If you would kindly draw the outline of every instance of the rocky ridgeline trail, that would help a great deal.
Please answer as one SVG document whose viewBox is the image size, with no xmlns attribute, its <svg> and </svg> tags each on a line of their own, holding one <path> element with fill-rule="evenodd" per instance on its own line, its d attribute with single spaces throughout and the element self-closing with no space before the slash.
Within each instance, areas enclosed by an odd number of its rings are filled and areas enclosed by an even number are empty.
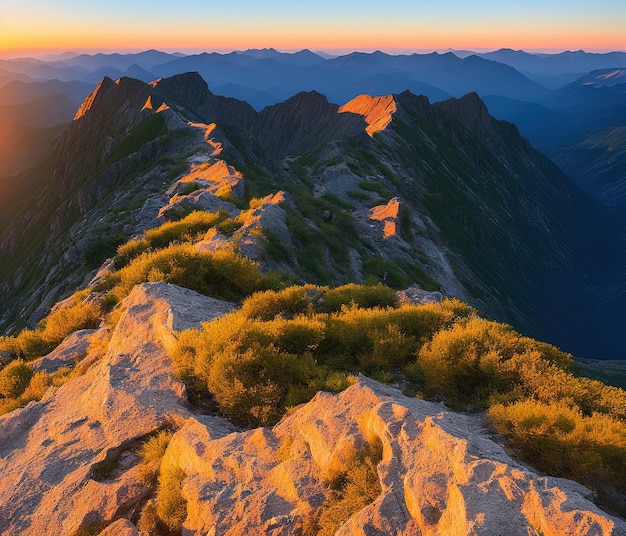
<svg viewBox="0 0 626 536">
<path fill-rule="evenodd" d="M 0 465 L 3 477 L 0 492 L 0 526 L 3 534 L 48 534 L 71 535 L 81 527 L 133 513 L 150 492 L 137 469 L 137 457 L 133 453 L 148 435 L 165 427 L 179 427 L 191 416 L 183 383 L 173 378 L 173 369 L 165 347 L 176 331 L 188 328 L 232 310 L 233 304 L 212 299 L 181 288 L 158 283 L 148 283 L 135 288 L 124 304 L 124 312 L 114 330 L 105 357 L 90 367 L 86 373 L 58 388 L 50 388 L 43 399 L 0 418 Z M 232 429 L 224 420 L 215 418 L 216 426 L 225 433 Z"/>
<path fill-rule="evenodd" d="M 320 393 L 273 427 L 241 431 L 222 418 L 200 413 L 188 404 L 184 384 L 176 378 L 167 350 L 180 331 L 219 317 L 236 306 L 165 283 L 138 284 L 122 304 L 122 315 L 115 326 L 105 356 L 92 364 L 85 374 L 49 391 L 43 399 L 0 418 L 0 468 L 3 484 L 0 490 L 0 533 L 4 535 L 78 534 L 138 535 L 137 518 L 154 491 L 143 476 L 139 447 L 160 430 L 167 429 L 174 432 L 161 463 L 161 471 L 179 471 L 184 502 L 184 534 L 265 534 L 280 535 L 305 534 L 322 521 L 338 495 L 333 483 L 361 474 L 366 458 L 370 463 L 370 498 L 342 523 L 336 534 L 357 534 L 610 535 L 626 534 L 626 523 L 605 514 L 591 502 L 593 492 L 568 480 L 541 476 L 512 460 L 486 433 L 479 417 L 450 413 L 443 405 L 404 396 L 397 389 L 360 376 L 356 383 L 340 394 Z"/>
<path fill-rule="evenodd" d="M 143 230 L 177 219 L 194 211 L 213 212 L 225 212 L 235 223 L 228 234 L 211 229 L 202 240 L 195 242 L 195 248 L 200 251 L 212 251 L 224 247 L 234 247 L 242 254 L 260 263 L 265 270 L 278 269 L 286 273 L 301 275 L 292 232 L 287 224 L 287 209 L 299 210 L 289 191 L 281 190 L 245 203 L 246 178 L 243 173 L 220 158 L 223 137 L 212 125 L 206 129 L 205 142 L 194 155 L 187 159 L 188 170 L 174 181 L 164 194 L 149 197 L 141 210 L 137 230 L 140 235 Z M 390 254 L 407 257 L 405 252 L 412 247 L 401 234 L 403 201 L 397 195 L 385 203 L 371 207 L 355 208 L 349 212 L 361 236 L 368 240 L 377 255 L 384 257 Z M 446 261 L 431 241 L 425 238 L 420 240 L 426 254 L 432 256 L 432 264 L 438 267 L 446 289 L 453 294 L 467 298 Z M 286 258 L 280 260 L 267 253 L 267 236 L 278 241 L 286 252 Z M 351 268 L 354 279 L 364 280 L 361 262 L 353 262 Z M 338 216 L 327 209 L 321 216 L 330 220 Z M 316 224 L 309 220 L 307 224 L 314 230 Z M 405 221 L 405 225 L 412 226 L 410 218 Z M 198 124 L 191 124 L 191 128 L 198 128 Z"/>
</svg>

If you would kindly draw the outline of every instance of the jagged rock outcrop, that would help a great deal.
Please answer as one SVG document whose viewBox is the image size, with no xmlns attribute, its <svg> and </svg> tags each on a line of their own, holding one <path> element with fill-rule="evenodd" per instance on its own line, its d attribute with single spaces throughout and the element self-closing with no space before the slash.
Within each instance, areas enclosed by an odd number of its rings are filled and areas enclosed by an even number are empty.
<svg viewBox="0 0 626 536">
<path fill-rule="evenodd" d="M 244 179 L 242 173 L 222 160 L 217 160 L 211 156 L 200 162 L 190 163 L 190 169 L 167 190 L 168 202 L 159 207 L 155 222 L 161 223 L 166 219 L 177 214 L 185 214 L 193 210 L 216 212 L 223 210 L 235 217 L 241 210 L 225 199 L 231 198 L 242 199 L 244 192 Z"/>
<path fill-rule="evenodd" d="M 72 535 L 79 529 L 107 526 L 101 534 L 139 535 L 133 522 L 152 490 L 142 479 L 137 453 L 138 444 L 150 434 L 165 427 L 176 428 L 160 467 L 184 471 L 182 495 L 186 502 L 185 535 L 301 534 L 304 525 L 335 496 L 329 485 L 370 445 L 381 445 L 375 468 L 381 492 L 375 500 L 352 513 L 336 534 L 413 534 L 522 535 L 539 533 L 547 535 L 626 535 L 626 522 L 605 514 L 590 501 L 592 493 L 581 485 L 562 479 L 541 476 L 512 460 L 486 433 L 479 416 L 455 414 L 442 405 L 404 396 L 397 389 L 360 376 L 355 384 L 340 394 L 319 393 L 274 427 L 240 432 L 222 418 L 194 413 L 187 404 L 183 384 L 175 378 L 166 350 L 178 332 L 231 311 L 234 306 L 163 282 L 138 285 L 124 302 L 124 311 L 113 332 L 107 354 L 83 375 L 49 391 L 42 400 L 0 418 L 0 470 L 3 476 L 0 492 L 0 535 Z"/>
<path fill-rule="evenodd" d="M 359 95 L 354 99 L 345 104 L 338 109 L 339 113 L 349 112 L 363 116 L 367 124 L 366 131 L 370 136 L 385 129 L 392 119 L 392 115 L 397 109 L 395 100 L 392 95 L 374 97 L 367 95 Z"/>
<path fill-rule="evenodd" d="M 243 254 L 256 260 L 262 260 L 265 256 L 265 237 L 269 235 L 280 242 L 293 255 L 294 247 L 291 237 L 291 233 L 285 222 L 286 212 L 283 206 L 294 206 L 291 197 L 287 192 L 280 191 L 275 194 L 271 194 L 258 201 L 255 207 L 241 213 L 242 227 L 235 232 L 234 239 L 239 243 L 239 249 Z"/>
<path fill-rule="evenodd" d="M 77 361 L 85 357 L 90 343 L 90 337 L 97 330 L 85 329 L 73 333 L 69 336 L 49 354 L 29 363 L 30 368 L 36 371 L 44 371 L 48 373 L 52 373 L 64 367 L 73 367 L 75 361 Z"/>
<path fill-rule="evenodd" d="M 260 534 L 284 535 L 301 533 L 303 520 L 331 496 L 327 480 L 341 472 L 368 442 L 382 442 L 382 458 L 377 467 L 382 492 L 374 502 L 356 513 L 337 531 L 337 535 L 378 534 L 474 534 L 483 536 L 540 534 L 551 535 L 626 535 L 626 523 L 605 514 L 590 502 L 591 492 L 582 486 L 567 480 L 541 476 L 513 461 L 500 446 L 487 437 L 479 417 L 454 414 L 439 404 L 405 397 L 394 389 L 361 376 L 357 384 L 338 395 L 321 393 L 272 429 L 258 429 L 213 439 L 201 421 L 191 419 L 172 439 L 164 462 L 182 468 L 188 476 L 182 493 L 188 502 L 185 528 L 191 534 L 220 534 L 229 535 Z"/>
<path fill-rule="evenodd" d="M 193 414 L 188 407 L 183 383 L 173 377 L 173 367 L 164 347 L 172 341 L 175 331 L 183 330 L 232 310 L 233 304 L 198 295 L 192 291 L 161 283 L 147 283 L 136 287 L 124 303 L 124 312 L 113 332 L 106 357 L 92 366 L 85 374 L 57 388 L 50 388 L 43 399 L 0 418 L 0 471 L 3 477 L 0 492 L 0 535 L 17 534 L 39 536 L 44 534 L 71 535 L 82 526 L 93 525 L 127 515 L 144 501 L 150 492 L 137 469 L 137 457 L 133 449 L 147 435 L 166 426 L 180 427 Z M 213 418 L 217 429 L 225 433 L 233 429 L 223 419 Z"/>
<path fill-rule="evenodd" d="M 222 160 L 213 161 L 200 164 L 193 164 L 189 172 L 176 183 L 174 187 L 175 192 L 180 189 L 195 183 L 207 189 L 213 194 L 230 195 L 238 199 L 243 198 L 244 192 L 243 174 Z"/>
<path fill-rule="evenodd" d="M 370 220 L 377 223 L 380 228 L 380 234 L 383 239 L 387 239 L 398 236 L 400 231 L 400 222 L 402 205 L 400 200 L 397 196 L 388 201 L 385 205 L 380 205 L 370 208 L 368 215 Z"/>
</svg>

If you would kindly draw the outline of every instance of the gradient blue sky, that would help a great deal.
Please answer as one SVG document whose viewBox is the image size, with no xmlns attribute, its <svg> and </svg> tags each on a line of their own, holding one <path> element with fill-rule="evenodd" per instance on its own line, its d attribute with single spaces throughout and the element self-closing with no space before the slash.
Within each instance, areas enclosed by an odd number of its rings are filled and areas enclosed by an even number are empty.
<svg viewBox="0 0 626 536">
<path fill-rule="evenodd" d="M 420 1 L 392 0 L 331 1 L 325 0 L 295 2 L 291 0 L 234 0 L 219 2 L 203 0 L 153 1 L 112 0 L 102 1 L 80 0 L 0 0 L 0 53 L 9 54 L 31 51 L 98 50 L 144 50 L 149 48 L 189 51 L 274 47 L 283 50 L 310 48 L 316 50 L 366 50 L 411 51 L 442 50 L 448 48 L 494 49 L 504 47 L 556 51 L 571 49 L 598 50 L 626 50 L 626 0 L 598 0 L 594 2 L 575 0 L 510 2 L 490 0 L 463 1 L 459 0 Z"/>
</svg>

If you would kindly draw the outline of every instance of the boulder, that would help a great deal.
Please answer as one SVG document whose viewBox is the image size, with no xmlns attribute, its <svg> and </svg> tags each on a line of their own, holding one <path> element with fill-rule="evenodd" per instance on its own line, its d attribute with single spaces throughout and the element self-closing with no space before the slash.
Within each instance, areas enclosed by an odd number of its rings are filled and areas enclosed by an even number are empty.
<svg viewBox="0 0 626 536">
<path fill-rule="evenodd" d="M 212 227 L 206 234 L 203 240 L 195 243 L 194 247 L 197 251 L 204 252 L 214 252 L 221 249 L 226 249 L 232 247 L 232 242 L 224 235 Z"/>
<path fill-rule="evenodd" d="M 119 519 L 110 525 L 104 530 L 100 532 L 99 536 L 140 536 L 140 533 L 135 526 L 131 522 L 126 519 Z"/>
<path fill-rule="evenodd" d="M 73 367 L 76 362 L 86 356 L 90 341 L 90 336 L 97 331 L 90 328 L 74 332 L 63 340 L 60 345 L 47 355 L 29 363 L 29 366 L 35 371 L 42 371 L 50 374 L 64 367 Z"/>
<path fill-rule="evenodd" d="M 123 313 L 113 332 L 106 356 L 91 366 L 85 374 L 57 388 L 50 388 L 42 400 L 0 417 L 0 534 L 7 536 L 16 534 L 38 536 L 46 534 L 72 535 L 80 528 L 109 522 L 141 506 L 151 491 L 144 482 L 137 467 L 138 459 L 134 452 L 147 435 L 165 427 L 177 428 L 191 417 L 184 384 L 175 378 L 172 364 L 165 347 L 176 339 L 176 331 L 198 326 L 201 321 L 209 320 L 232 309 L 232 304 L 203 296 L 189 290 L 162 283 L 145 283 L 134 288 L 123 304 Z M 221 432 L 228 426 L 221 418 L 212 417 Z"/>
<path fill-rule="evenodd" d="M 213 212 L 224 210 L 232 217 L 238 215 L 240 211 L 236 206 L 229 202 L 222 199 L 206 188 L 193 191 L 190 194 L 173 197 L 168 205 L 164 206 L 159 210 L 158 217 L 167 219 L 170 215 L 177 214 L 185 214 L 193 210 Z"/>
<path fill-rule="evenodd" d="M 191 419 L 176 433 L 169 446 L 163 462 L 183 469 L 188 476 L 184 484 L 183 495 L 187 501 L 186 534 L 216 534 L 229 535 L 260 534 L 287 535 L 300 533 L 305 519 L 333 495 L 328 481 L 343 472 L 368 443 L 382 445 L 381 459 L 376 468 L 381 490 L 380 495 L 371 503 L 353 514 L 337 531 L 338 535 L 396 534 L 510 536 L 534 534 L 559 535 L 626 535 L 626 523 L 601 511 L 589 500 L 593 494 L 584 486 L 564 479 L 542 476 L 511 459 L 501 446 L 488 437 L 479 416 L 457 414 L 438 404 L 404 396 L 396 388 L 383 385 L 361 376 L 356 384 L 338 395 L 320 393 L 272 429 L 264 428 L 218 437 L 200 421 Z"/>
<path fill-rule="evenodd" d="M 443 293 L 436 291 L 427 291 L 422 289 L 417 285 L 412 285 L 404 290 L 395 292 L 399 304 L 405 304 L 403 303 L 412 304 L 423 305 L 425 304 L 441 302 L 444 298 Z"/>
</svg>

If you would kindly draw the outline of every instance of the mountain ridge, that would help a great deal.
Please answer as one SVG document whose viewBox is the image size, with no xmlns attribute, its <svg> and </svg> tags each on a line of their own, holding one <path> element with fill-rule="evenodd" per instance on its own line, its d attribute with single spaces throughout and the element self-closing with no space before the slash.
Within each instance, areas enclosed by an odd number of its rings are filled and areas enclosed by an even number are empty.
<svg viewBox="0 0 626 536">
<path fill-rule="evenodd" d="M 123 77 L 117 82 L 104 78 L 55 149 L 64 155 L 65 163 L 54 172 L 62 184 L 59 194 L 43 195 L 39 208 L 30 211 L 1 236 L 3 252 L 15 251 L 19 242 L 49 209 L 42 208 L 54 202 L 68 206 L 46 225 L 60 239 L 66 227 L 77 224 L 99 199 L 118 192 L 129 166 L 146 166 L 143 177 L 156 189 L 160 171 L 150 172 L 151 160 L 168 162 L 167 147 L 190 151 L 212 122 L 216 124 L 211 135 L 222 148 L 222 156 L 240 171 L 256 178 L 246 181 L 247 195 L 266 195 L 286 186 L 297 196 L 295 204 L 324 202 L 320 196 L 333 200 L 339 197 L 348 209 L 332 204 L 322 212 L 332 219 L 340 215 L 346 224 L 360 213 L 354 209 L 384 203 L 397 194 L 412 207 L 411 225 L 404 227 L 406 236 L 378 244 L 372 235 L 352 255 L 403 259 L 397 277 L 406 278 L 405 270 L 424 270 L 433 277 L 436 265 L 451 276 L 447 284 L 457 292 L 464 286 L 457 281 L 466 277 L 465 284 L 481 288 L 476 306 L 488 296 L 489 310 L 532 330 L 539 323 L 557 329 L 547 313 L 538 323 L 535 301 L 551 295 L 549 303 L 573 303 L 573 289 L 583 290 L 591 284 L 567 267 L 582 261 L 592 280 L 599 268 L 588 260 L 606 257 L 601 229 L 608 225 L 611 218 L 584 200 L 552 166 L 535 154 L 513 126 L 491 119 L 482 100 L 475 94 L 431 105 L 427 98 L 405 93 L 393 96 L 396 108 L 385 128 L 371 137 L 364 116 L 353 113 L 339 113 L 339 108 L 317 92 L 303 93 L 259 113 L 241 101 L 213 95 L 198 73 L 177 76 L 148 84 Z M 340 250 L 351 250 L 347 242 L 339 236 L 334 256 L 310 265 L 324 278 L 382 276 L 386 270 L 379 269 L 387 260 L 348 263 Z M 499 241 L 505 238 L 486 222 L 508 222 L 505 227 L 515 238 L 511 244 L 511 255 L 518 257 L 516 268 L 508 267 L 487 239 L 480 247 L 481 255 L 466 246 L 479 235 Z M 525 215 L 505 205 L 514 186 L 530 211 Z M 535 213 L 537 222 L 529 222 L 530 235 L 523 238 L 510 214 L 513 210 L 519 219 Z M 313 213 L 304 217 L 293 214 L 290 219 L 318 233 L 309 221 Z M 303 257 L 289 261 L 296 272 L 312 262 Z M 569 214 L 576 205 L 586 224 L 578 226 Z M 94 228 L 75 251 L 79 256 L 98 230 Z M 452 201 L 474 208 L 464 215 L 448 203 Z M 486 210 L 490 219 L 482 221 L 475 212 L 470 223 L 466 218 L 475 210 Z M 93 182 L 90 192 L 81 181 L 86 169 Z M 533 253 L 541 250 L 538 263 L 520 258 Z M 79 187 L 78 204 L 65 196 Z M 414 241 L 422 242 L 429 253 L 422 257 Z M 531 284 L 532 292 L 525 292 L 517 277 Z M 520 169 L 525 161 L 527 180 L 521 182 Z M 486 268 L 484 259 L 492 259 L 495 271 Z M 544 186 L 534 176 L 551 176 Z M 557 216 L 548 214 L 557 206 L 565 212 Z M 434 253 L 445 245 L 455 253 Z M 188 123 L 204 123 L 202 133 Z M 461 159 L 473 162 L 472 166 L 458 167 Z M 560 336 L 568 338 L 577 330 L 567 329 Z M 92 132 L 109 133 L 108 142 L 103 135 L 92 136 Z M 472 300 L 467 288 L 461 297 Z M 583 344 L 581 354 L 590 352 Z M 303 234 L 297 243 L 308 240 Z"/>
<path fill-rule="evenodd" d="M 536 466 L 595 485 L 601 505 L 609 510 L 622 507 L 624 392 L 573 374 L 571 356 L 487 318 L 511 319 L 527 333 L 545 331 L 584 352 L 589 342 L 607 354 L 621 347 L 622 318 L 605 302 L 605 269 L 617 242 L 605 232 L 619 228 L 608 212 L 588 198 L 511 124 L 494 119 L 477 93 L 436 103 L 407 91 L 381 97 L 361 95 L 339 107 L 317 91 L 302 92 L 259 113 L 247 103 L 213 94 L 198 72 L 148 82 L 103 78 L 49 154 L 15 182 L 29 195 L 0 215 L 9 221 L 0 233 L 2 290 L 16 305 L 0 311 L 6 326 L 18 317 L 46 318 L 38 327 L 0 341 L 0 430 L 5 440 L 0 445 L 0 533 L 170 535 L 174 532 L 250 534 L 448 532 L 454 527 L 486 534 L 542 532 L 625 535 L 626 523 L 596 507 L 594 492 L 572 481 L 542 475 L 510 458 L 499 442 L 504 441 Z M 460 409 L 489 412 L 491 432 L 485 432 L 485 414 L 452 412 L 443 402 Z M 357 372 L 397 385 L 384 385 Z M 412 389 L 434 401 L 419 400 Z"/>
</svg>

